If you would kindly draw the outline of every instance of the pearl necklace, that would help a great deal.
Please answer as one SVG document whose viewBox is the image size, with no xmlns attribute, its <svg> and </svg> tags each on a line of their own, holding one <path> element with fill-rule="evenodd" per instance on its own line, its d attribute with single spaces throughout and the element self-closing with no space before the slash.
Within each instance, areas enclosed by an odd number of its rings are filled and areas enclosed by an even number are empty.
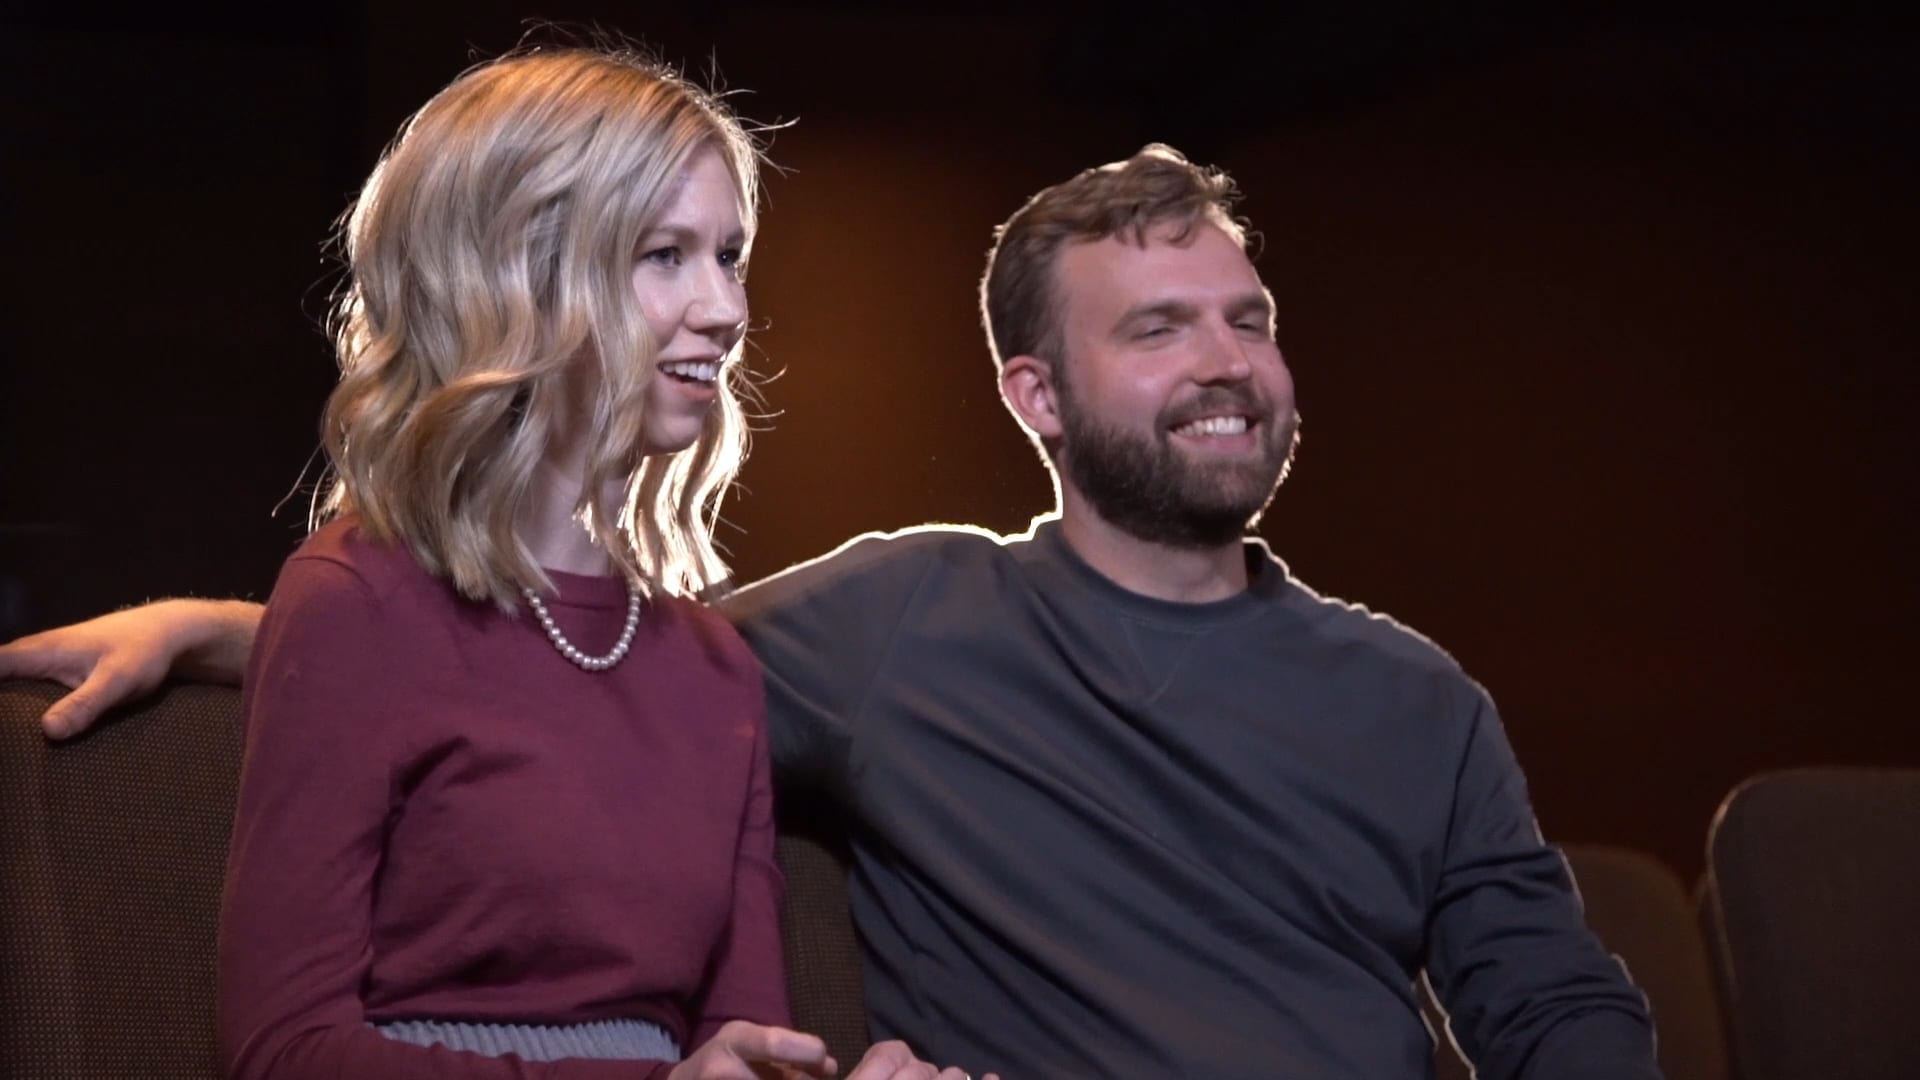
<svg viewBox="0 0 1920 1080">
<path fill-rule="evenodd" d="M 614 647 L 604 656 L 590 656 L 572 644 L 566 637 L 539 596 L 531 589 L 522 589 L 523 593 L 554 647 L 567 659 L 585 670 L 595 672 L 608 670 L 619 663 L 628 652 L 636 633 L 640 616 L 642 599 L 639 591 L 629 584 L 628 589 L 628 608 L 623 629 Z"/>
</svg>

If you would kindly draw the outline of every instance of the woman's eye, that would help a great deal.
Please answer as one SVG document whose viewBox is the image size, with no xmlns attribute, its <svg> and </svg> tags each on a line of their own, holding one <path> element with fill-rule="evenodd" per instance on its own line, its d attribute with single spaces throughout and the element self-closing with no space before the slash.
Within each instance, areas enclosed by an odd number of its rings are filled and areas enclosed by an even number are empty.
<svg viewBox="0 0 1920 1080">
<path fill-rule="evenodd" d="M 746 266 L 741 249 L 730 248 L 720 251 L 717 258 L 722 265 L 731 269 L 737 278 L 744 279 L 746 274 Z"/>
<path fill-rule="evenodd" d="M 681 252 L 677 246 L 668 246 L 647 251 L 642 256 L 642 261 L 664 267 L 677 267 L 681 261 Z"/>
</svg>

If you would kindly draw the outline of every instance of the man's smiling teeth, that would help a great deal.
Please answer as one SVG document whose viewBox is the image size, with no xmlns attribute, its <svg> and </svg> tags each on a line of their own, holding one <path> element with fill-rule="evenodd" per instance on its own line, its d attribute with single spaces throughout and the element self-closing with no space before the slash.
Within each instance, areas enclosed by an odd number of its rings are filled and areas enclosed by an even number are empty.
<svg viewBox="0 0 1920 1080">
<path fill-rule="evenodd" d="M 1245 416 L 1217 416 L 1203 418 L 1178 426 L 1173 429 L 1176 434 L 1192 436 L 1235 435 L 1245 433 L 1249 425 Z"/>
<path fill-rule="evenodd" d="M 712 361 L 706 362 L 679 361 L 660 364 L 660 369 L 671 375 L 703 382 L 713 382 L 717 377 L 721 367 L 721 363 Z"/>
</svg>

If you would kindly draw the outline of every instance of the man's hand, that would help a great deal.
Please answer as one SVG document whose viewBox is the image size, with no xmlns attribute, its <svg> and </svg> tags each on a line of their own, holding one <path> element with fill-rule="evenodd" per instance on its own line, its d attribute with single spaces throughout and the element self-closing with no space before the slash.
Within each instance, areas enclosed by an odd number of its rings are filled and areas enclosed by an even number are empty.
<svg viewBox="0 0 1920 1080">
<path fill-rule="evenodd" d="M 184 674 L 238 683 L 260 611 L 257 605 L 212 601 L 170 600 L 122 611 L 26 637 L 0 647 L 0 678 L 43 678 L 59 682 L 73 689 L 43 714 L 43 728 L 50 738 L 63 739 L 86 730 L 106 711 L 154 692 L 177 665 Z"/>
<path fill-rule="evenodd" d="M 898 1041 L 888 1041 L 873 1045 L 846 1080 L 970 1080 L 969 1075 L 957 1067 L 939 1070 L 933 1065 L 917 1059 L 905 1043 Z M 995 1074 L 988 1074 L 983 1080 L 999 1080 Z"/>
<path fill-rule="evenodd" d="M 817 1037 L 781 1028 L 735 1020 L 724 1024 L 712 1038 L 670 1071 L 669 1080 L 784 1080 L 792 1076 L 829 1077 L 837 1073 L 837 1064 L 828 1054 L 824 1042 Z"/>
</svg>

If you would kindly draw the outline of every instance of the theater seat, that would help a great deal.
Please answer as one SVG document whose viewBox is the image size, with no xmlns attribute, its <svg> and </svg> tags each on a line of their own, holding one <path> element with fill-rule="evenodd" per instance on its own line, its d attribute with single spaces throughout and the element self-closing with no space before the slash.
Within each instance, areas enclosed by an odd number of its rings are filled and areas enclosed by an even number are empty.
<svg viewBox="0 0 1920 1080">
<path fill-rule="evenodd" d="M 232 687 L 173 683 L 136 707 L 113 714 L 77 740 L 51 744 L 42 735 L 37 718 L 65 690 L 51 682 L 0 681 L 0 989 L 0 1076 L 71 1080 L 134 1077 L 150 1080 L 204 1080 L 219 1076 L 214 1011 L 214 959 L 221 886 L 240 763 L 240 693 Z M 797 801 L 783 815 L 778 850 L 788 889 L 783 925 L 795 1026 L 821 1034 L 848 1069 L 867 1048 L 857 946 L 846 910 L 844 847 L 830 817 Z"/>
<path fill-rule="evenodd" d="M 177 684 L 68 743 L 48 743 L 37 718 L 65 690 L 52 683 L 9 681 L 0 687 L 0 945 L 0 1075 L 75 1080 L 121 1077 L 192 1080 L 219 1076 L 214 1019 L 214 954 L 221 886 L 240 761 L 239 693 L 228 687 Z"/>
<path fill-rule="evenodd" d="M 1669 1080 L 1727 1080 L 1730 1074 L 1724 1023 L 1705 944 L 1682 882 L 1672 870 L 1653 857 L 1628 848 L 1588 844 L 1560 844 L 1580 891 L 1587 922 L 1607 950 L 1621 959 L 1636 984 L 1647 994 L 1656 1024 L 1658 1061 Z M 1436 1048 L 1435 1075 L 1441 1080 L 1466 1080 L 1468 1070 L 1443 1034 Z M 1426 1002 L 1430 1023 L 1439 1024 L 1439 1009 L 1429 996 Z"/>
<path fill-rule="evenodd" d="M 1742 783 L 1723 801 L 1710 832 L 1701 909 L 1729 1013 L 1738 1064 L 1743 1080 L 1909 1080 L 1920 1075 L 1920 769 L 1818 768 L 1769 773 Z"/>
</svg>

